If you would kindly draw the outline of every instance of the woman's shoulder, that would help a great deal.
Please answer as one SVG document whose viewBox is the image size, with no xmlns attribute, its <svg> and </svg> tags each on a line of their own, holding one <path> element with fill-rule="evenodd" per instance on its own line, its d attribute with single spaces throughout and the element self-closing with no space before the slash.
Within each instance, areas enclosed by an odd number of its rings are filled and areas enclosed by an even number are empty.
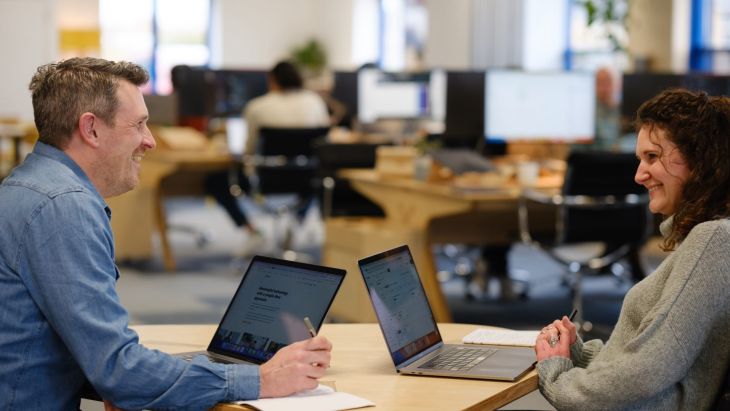
<svg viewBox="0 0 730 411">
<path fill-rule="evenodd" d="M 690 232 L 688 237 L 692 235 L 693 233 L 697 235 L 719 235 L 727 237 L 730 237 L 730 218 L 721 218 L 723 219 L 718 219 L 706 221 L 696 225 Z"/>
<path fill-rule="evenodd" d="M 692 250 L 699 251 L 704 249 L 709 246 L 712 248 L 718 248 L 730 251 L 730 219 L 725 218 L 702 222 L 694 227 L 687 236 L 678 249 Z"/>
</svg>

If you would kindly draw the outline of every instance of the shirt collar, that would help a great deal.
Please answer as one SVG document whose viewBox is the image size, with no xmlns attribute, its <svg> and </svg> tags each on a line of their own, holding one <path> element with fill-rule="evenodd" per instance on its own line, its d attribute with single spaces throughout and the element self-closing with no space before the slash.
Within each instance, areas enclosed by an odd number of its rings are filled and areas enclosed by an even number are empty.
<svg viewBox="0 0 730 411">
<path fill-rule="evenodd" d="M 87 175 L 79 165 L 63 151 L 51 145 L 39 141 L 34 145 L 33 153 L 42 156 L 50 158 L 64 165 L 70 169 L 89 190 L 97 196 L 104 206 L 105 211 L 108 217 L 111 219 L 111 210 L 104 199 L 100 194 Z"/>
</svg>

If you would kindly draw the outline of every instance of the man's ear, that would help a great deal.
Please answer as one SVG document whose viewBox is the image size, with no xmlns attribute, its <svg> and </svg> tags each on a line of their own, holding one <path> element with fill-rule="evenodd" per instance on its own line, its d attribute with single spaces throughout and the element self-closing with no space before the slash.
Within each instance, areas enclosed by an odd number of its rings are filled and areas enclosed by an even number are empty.
<svg viewBox="0 0 730 411">
<path fill-rule="evenodd" d="M 89 112 L 85 112 L 80 116 L 79 121 L 79 133 L 83 142 L 95 148 L 99 147 L 99 140 L 97 135 L 96 128 L 99 124 L 99 120 L 94 114 Z"/>
</svg>

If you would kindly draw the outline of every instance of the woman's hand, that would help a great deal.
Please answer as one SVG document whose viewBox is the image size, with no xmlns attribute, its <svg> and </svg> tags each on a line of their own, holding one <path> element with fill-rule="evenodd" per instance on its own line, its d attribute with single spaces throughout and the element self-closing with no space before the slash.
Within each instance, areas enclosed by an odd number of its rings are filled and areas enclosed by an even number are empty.
<svg viewBox="0 0 730 411">
<path fill-rule="evenodd" d="M 570 358 L 570 346 L 577 340 L 577 331 L 575 325 L 565 316 L 560 320 L 556 320 L 551 324 L 544 328 L 538 336 L 536 340 L 535 350 L 538 361 L 558 356 L 566 358 Z"/>
</svg>

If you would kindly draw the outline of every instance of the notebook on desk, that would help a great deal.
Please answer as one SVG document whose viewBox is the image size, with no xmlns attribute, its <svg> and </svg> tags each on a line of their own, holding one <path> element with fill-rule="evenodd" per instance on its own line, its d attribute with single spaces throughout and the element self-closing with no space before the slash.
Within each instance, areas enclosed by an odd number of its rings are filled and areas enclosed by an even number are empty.
<svg viewBox="0 0 730 411">
<path fill-rule="evenodd" d="M 535 360 L 534 352 L 531 348 L 495 346 L 490 345 L 470 346 L 458 344 L 447 344 L 443 342 L 409 249 L 405 245 L 359 260 L 359 266 L 371 301 L 397 372 L 403 374 L 514 381 L 531 368 Z"/>
<path fill-rule="evenodd" d="M 182 353 L 175 355 L 189 360 L 198 355 L 206 355 L 211 361 L 226 363 L 247 363 L 260 364 L 268 360 L 281 348 L 291 343 L 309 338 L 309 330 L 303 321 L 303 317 L 309 317 L 315 329 L 319 329 L 344 278 L 345 270 L 267 257 L 254 256 L 206 351 L 201 351 Z"/>
</svg>

